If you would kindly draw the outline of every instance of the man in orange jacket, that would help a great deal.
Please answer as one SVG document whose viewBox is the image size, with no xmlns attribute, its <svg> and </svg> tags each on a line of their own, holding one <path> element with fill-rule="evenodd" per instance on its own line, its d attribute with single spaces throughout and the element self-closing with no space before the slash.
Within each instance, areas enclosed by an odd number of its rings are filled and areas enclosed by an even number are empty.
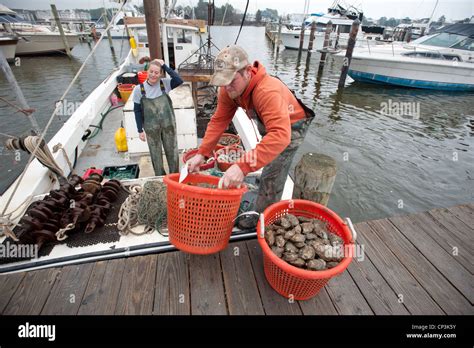
<svg viewBox="0 0 474 348">
<path fill-rule="evenodd" d="M 303 142 L 308 127 L 314 116 L 314 112 L 308 108 L 290 91 L 286 85 L 277 78 L 266 73 L 266 69 L 257 61 L 250 65 L 247 53 L 239 46 L 233 45 L 225 47 L 218 55 L 215 62 L 215 72 L 211 79 L 210 83 L 219 87 L 217 108 L 208 125 L 204 138 L 197 154 L 188 163 L 188 168 L 190 172 L 196 171 L 203 162 L 205 156 L 210 156 L 222 134 L 226 130 L 238 107 L 242 107 L 250 118 L 255 120 L 263 137 L 255 149 L 248 151 L 243 158 L 229 168 L 223 176 L 223 187 L 239 186 L 248 173 L 256 171 L 264 167 L 260 180 L 259 190 L 254 209 L 258 212 L 262 212 L 269 205 L 281 199 L 285 182 L 294 156 L 299 146 Z M 251 218 L 239 226 L 245 228 L 252 228 L 256 223 L 256 219 Z"/>
</svg>

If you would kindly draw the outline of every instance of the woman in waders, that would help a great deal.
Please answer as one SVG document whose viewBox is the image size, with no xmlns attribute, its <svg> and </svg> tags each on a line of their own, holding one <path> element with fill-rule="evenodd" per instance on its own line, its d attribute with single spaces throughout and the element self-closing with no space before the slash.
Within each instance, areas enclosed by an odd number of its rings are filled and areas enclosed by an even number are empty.
<svg viewBox="0 0 474 348">
<path fill-rule="evenodd" d="M 132 96 L 134 104 L 134 111 L 139 137 L 143 141 L 148 141 L 149 148 L 155 175 L 160 176 L 166 174 L 164 170 L 162 154 L 162 145 L 166 155 L 170 174 L 179 172 L 179 160 L 175 117 L 171 100 L 167 93 L 184 82 L 177 73 L 166 65 L 163 60 L 155 59 L 149 63 L 147 80 L 143 83 L 136 86 L 132 92 Z M 171 78 L 161 78 L 164 76 L 163 71 L 167 72 Z"/>
</svg>

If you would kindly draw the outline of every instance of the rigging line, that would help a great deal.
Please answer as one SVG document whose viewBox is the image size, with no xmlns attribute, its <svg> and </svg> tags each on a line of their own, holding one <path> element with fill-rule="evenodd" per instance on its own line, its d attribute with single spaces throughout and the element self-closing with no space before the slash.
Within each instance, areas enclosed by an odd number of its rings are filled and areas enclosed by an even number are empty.
<svg viewBox="0 0 474 348">
<path fill-rule="evenodd" d="M 55 116 L 58 111 L 58 108 L 55 108 L 52 114 L 41 135 L 40 140 L 37 144 L 34 150 L 31 154 L 27 163 L 23 171 L 17 181 L 14 188 L 7 201 L 0 216 L 4 215 L 24 176 L 26 172 L 28 167 L 35 157 L 35 155 L 39 148 Z M 59 100 L 59 102 L 62 102 L 82 72 L 84 68 L 90 57 L 94 54 L 100 43 L 106 35 L 101 35 L 101 36 L 89 54 L 86 58 L 76 74 Z M 114 16 L 109 24 L 106 29 L 107 30 L 115 23 L 115 19 L 117 15 L 121 12 L 124 6 L 127 2 L 127 0 L 122 4 L 119 10 Z"/>
<path fill-rule="evenodd" d="M 27 116 L 28 116 L 34 112 L 36 110 L 34 109 L 24 109 L 18 106 L 13 103 L 2 97 L 0 97 L 0 101 L 1 100 L 12 107 L 16 109 L 20 112 Z"/>
<path fill-rule="evenodd" d="M 249 0 L 247 0 L 246 6 L 242 20 L 239 31 L 234 44 L 236 45 L 238 40 L 244 23 L 246 16 L 249 4 Z"/>
</svg>

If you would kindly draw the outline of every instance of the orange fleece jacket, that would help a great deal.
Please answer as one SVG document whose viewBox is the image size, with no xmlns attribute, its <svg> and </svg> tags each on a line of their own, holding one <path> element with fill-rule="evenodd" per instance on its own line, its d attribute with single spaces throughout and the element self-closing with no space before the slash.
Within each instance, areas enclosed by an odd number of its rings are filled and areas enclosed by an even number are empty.
<svg viewBox="0 0 474 348">
<path fill-rule="evenodd" d="M 291 143 L 291 124 L 306 117 L 305 112 L 303 108 L 285 84 L 278 79 L 267 74 L 263 65 L 256 60 L 253 65 L 251 79 L 246 89 L 240 97 L 234 100 L 230 98 L 224 88 L 219 88 L 217 108 L 209 123 L 202 144 L 197 152 L 205 156 L 210 156 L 221 136 L 231 121 L 238 107 L 242 107 L 249 116 L 251 110 L 255 110 L 266 129 L 266 134 L 253 150 L 249 151 L 237 163 L 245 175 L 251 172 L 256 171 L 273 161 Z"/>
</svg>

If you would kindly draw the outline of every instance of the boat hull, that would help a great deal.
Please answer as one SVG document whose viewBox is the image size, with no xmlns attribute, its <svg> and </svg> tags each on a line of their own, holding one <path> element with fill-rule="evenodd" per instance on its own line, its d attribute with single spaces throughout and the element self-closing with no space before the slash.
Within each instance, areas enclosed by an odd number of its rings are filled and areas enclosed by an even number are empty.
<svg viewBox="0 0 474 348">
<path fill-rule="evenodd" d="M 7 61 L 11 61 L 14 60 L 18 39 L 14 38 L 10 39 L 4 39 L 0 40 L 0 49 L 7 60 Z"/>
<path fill-rule="evenodd" d="M 284 45 L 286 49 L 291 49 L 298 50 L 300 45 L 300 32 L 282 32 L 280 37 L 282 45 Z M 323 49 L 324 39 L 324 33 L 316 33 L 314 38 L 313 45 L 313 50 L 319 50 Z M 303 51 L 308 49 L 310 33 L 309 31 L 305 31 L 303 41 Z M 343 47 L 347 46 L 348 39 L 348 35 L 341 35 L 338 42 L 338 46 Z M 330 42 L 329 46 L 333 47 L 336 39 L 336 35 L 331 35 Z"/>
<path fill-rule="evenodd" d="M 31 55 L 50 54 L 66 51 L 64 45 L 60 35 L 42 34 L 24 34 L 18 42 L 16 50 L 16 55 L 19 56 Z M 66 35 L 67 41 L 71 50 L 75 46 L 80 43 L 80 39 L 78 35 Z"/>
<path fill-rule="evenodd" d="M 399 61 L 387 59 L 372 59 L 353 57 L 348 74 L 352 78 L 357 81 L 363 82 L 415 88 L 454 91 L 474 91 L 474 67 L 467 66 L 468 63 L 460 63 L 456 65 L 450 63 L 440 64 L 426 60 L 422 62 Z"/>
</svg>

